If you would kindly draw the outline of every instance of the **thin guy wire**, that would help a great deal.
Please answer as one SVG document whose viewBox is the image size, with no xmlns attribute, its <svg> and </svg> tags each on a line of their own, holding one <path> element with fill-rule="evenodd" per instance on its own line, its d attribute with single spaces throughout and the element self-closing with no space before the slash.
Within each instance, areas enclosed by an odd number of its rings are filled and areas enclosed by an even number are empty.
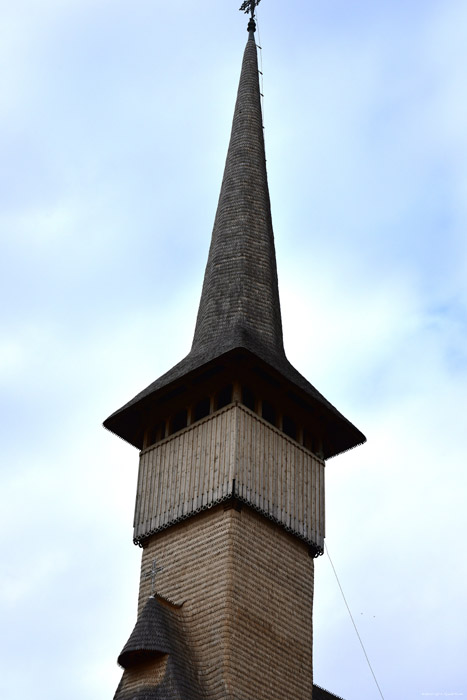
<svg viewBox="0 0 467 700">
<path fill-rule="evenodd" d="M 264 86 L 263 73 L 262 50 L 262 45 L 260 35 L 259 23 L 258 18 L 258 9 L 256 5 L 256 13 L 255 15 L 256 19 L 256 23 L 258 35 L 258 43 L 257 45 L 260 50 L 259 52 L 260 64 L 260 82 L 261 104 L 263 127 L 264 129 Z"/>
<path fill-rule="evenodd" d="M 372 674 L 377 687 L 382 699 L 384 700 L 384 697 L 378 683 L 367 654 L 350 609 L 346 599 L 341 585 L 327 547 L 325 542 L 324 546 L 335 576 L 350 617 L 364 654 L 369 667 Z"/>
</svg>

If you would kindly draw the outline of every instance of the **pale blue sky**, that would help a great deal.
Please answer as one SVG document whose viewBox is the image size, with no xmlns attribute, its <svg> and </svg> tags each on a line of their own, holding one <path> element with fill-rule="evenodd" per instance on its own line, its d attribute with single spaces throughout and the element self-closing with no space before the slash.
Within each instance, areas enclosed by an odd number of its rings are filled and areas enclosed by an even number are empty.
<svg viewBox="0 0 467 700">
<path fill-rule="evenodd" d="M 3 4 L 0 36 L 0 282 L 2 304 L 0 345 L 1 485 L 2 489 L 0 603 L 2 625 L 0 695 L 4 699 L 95 700 L 112 696 L 121 674 L 115 661 L 135 621 L 140 551 L 132 545 L 132 522 L 138 453 L 101 427 L 102 420 L 185 355 L 190 346 L 227 146 L 247 23 L 234 2 L 125 3 L 118 0 L 21 0 Z M 466 256 L 467 200 L 467 6 L 463 0 L 364 1 L 263 0 L 258 11 L 263 53 L 265 134 L 286 348 L 290 361 L 369 438 L 366 446 L 329 461 L 327 469 L 327 543 L 386 700 L 414 700 L 424 693 L 466 693 L 466 508 L 467 283 Z M 349 700 L 379 697 L 325 556 L 316 562 L 314 657 L 316 682 Z"/>
</svg>

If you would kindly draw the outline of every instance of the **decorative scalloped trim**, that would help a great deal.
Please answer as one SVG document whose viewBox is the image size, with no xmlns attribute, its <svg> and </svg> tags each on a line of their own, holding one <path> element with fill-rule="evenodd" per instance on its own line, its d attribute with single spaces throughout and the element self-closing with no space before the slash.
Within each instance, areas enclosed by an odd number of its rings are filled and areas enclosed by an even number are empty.
<svg viewBox="0 0 467 700">
<path fill-rule="evenodd" d="M 234 499 L 243 503 L 278 525 L 287 532 L 292 534 L 310 546 L 310 553 L 313 558 L 323 555 L 324 549 L 311 540 L 307 538 L 293 528 L 284 524 L 274 516 L 258 506 L 252 503 L 247 499 L 240 496 L 233 490 L 229 494 L 208 503 L 183 515 L 173 519 L 157 528 L 150 530 L 145 534 L 133 539 L 135 545 L 142 547 L 145 540 L 153 535 L 158 533 L 211 508 L 229 500 Z"/>
</svg>

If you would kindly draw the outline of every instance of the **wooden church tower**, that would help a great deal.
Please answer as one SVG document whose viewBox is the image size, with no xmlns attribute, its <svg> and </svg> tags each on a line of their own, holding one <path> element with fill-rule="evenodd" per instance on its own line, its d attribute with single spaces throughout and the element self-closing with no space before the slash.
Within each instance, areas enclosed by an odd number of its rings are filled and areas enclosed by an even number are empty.
<svg viewBox="0 0 467 700">
<path fill-rule="evenodd" d="M 252 8 L 228 152 L 191 351 L 189 355 L 106 420 L 104 426 L 141 450 L 134 522 L 134 542 L 143 547 L 137 623 L 118 659 L 124 670 L 114 700 L 301 700 L 322 697 L 313 687 L 312 669 L 314 558 L 324 550 L 324 460 L 364 442 L 365 437 L 324 398 L 288 361 L 284 352 L 275 255 L 264 150 L 253 2 L 244 4 Z"/>
</svg>

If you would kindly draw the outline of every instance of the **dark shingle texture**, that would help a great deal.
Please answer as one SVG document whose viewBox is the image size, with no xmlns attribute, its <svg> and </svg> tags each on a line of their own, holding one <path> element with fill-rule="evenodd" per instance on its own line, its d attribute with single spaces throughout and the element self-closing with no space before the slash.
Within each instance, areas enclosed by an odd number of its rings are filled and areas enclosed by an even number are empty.
<svg viewBox="0 0 467 700">
<path fill-rule="evenodd" d="M 155 400 L 156 393 L 210 362 L 233 350 L 247 350 L 272 367 L 306 394 L 319 411 L 333 436 L 326 449 L 325 458 L 330 457 L 364 442 L 366 438 L 306 380 L 288 361 L 284 352 L 274 243 L 266 169 L 255 35 L 251 32 L 245 50 L 227 157 L 191 351 L 185 358 L 106 420 L 103 425 L 137 447 L 142 448 L 141 411 L 148 401 Z"/>
<path fill-rule="evenodd" d="M 118 659 L 119 664 L 123 666 L 126 673 L 130 673 L 143 661 L 147 661 L 152 657 L 157 658 L 164 654 L 169 655 L 164 678 L 158 686 L 146 686 L 138 690 L 127 691 L 122 679 L 113 700 L 200 700 L 201 696 L 195 675 L 190 653 L 185 641 L 180 610 L 170 609 L 154 597 L 150 597 L 140 615 L 129 639 Z"/>
<path fill-rule="evenodd" d="M 258 76 L 257 54 L 254 35 L 250 34 L 245 51 L 224 174 L 212 236 L 192 348 L 192 353 L 212 356 L 213 349 L 221 346 L 228 349 L 247 343 L 261 351 L 267 348 L 269 354 L 283 356 L 282 330 L 275 253 L 267 179 Z"/>
<path fill-rule="evenodd" d="M 118 658 L 118 663 L 124 668 L 128 668 L 137 660 L 139 655 L 148 656 L 152 654 L 158 655 L 172 653 L 174 644 L 174 633 L 179 632 L 170 611 L 158 602 L 156 598 L 150 597 L 137 621 L 134 629 L 127 643 Z"/>
<path fill-rule="evenodd" d="M 322 688 L 313 684 L 313 700 L 343 700 L 342 696 L 337 696 Z"/>
</svg>

